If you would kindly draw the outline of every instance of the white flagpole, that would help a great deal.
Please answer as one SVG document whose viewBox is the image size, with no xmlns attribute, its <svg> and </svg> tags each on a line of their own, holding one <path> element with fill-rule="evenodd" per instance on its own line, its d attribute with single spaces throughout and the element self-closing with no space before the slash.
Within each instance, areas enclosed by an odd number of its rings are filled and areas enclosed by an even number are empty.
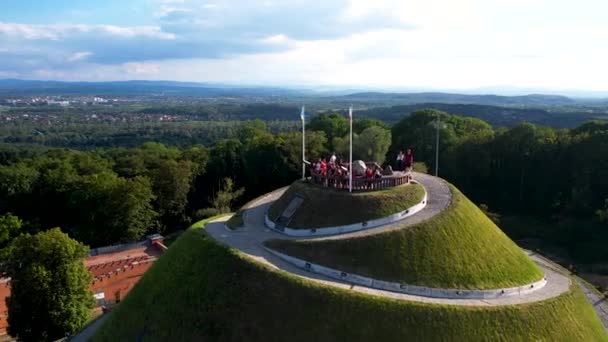
<svg viewBox="0 0 608 342">
<path fill-rule="evenodd" d="M 439 115 L 437 112 L 436 123 L 436 146 L 435 151 L 436 149 L 435 158 L 435 177 L 438 177 L 438 168 L 439 164 L 438 153 L 439 144 L 440 124 L 440 120 Z"/>
<path fill-rule="evenodd" d="M 303 105 L 301 109 L 302 130 L 302 177 L 303 181 L 305 179 L 306 165 L 305 160 L 306 162 L 305 155 L 305 108 Z"/>
<path fill-rule="evenodd" d="M 353 150 L 352 143 L 353 134 L 352 132 L 353 118 L 352 113 L 353 109 L 351 104 L 349 111 L 350 131 L 350 162 L 349 183 L 349 192 L 352 192 L 352 187 L 353 171 L 352 150 Z"/>
</svg>

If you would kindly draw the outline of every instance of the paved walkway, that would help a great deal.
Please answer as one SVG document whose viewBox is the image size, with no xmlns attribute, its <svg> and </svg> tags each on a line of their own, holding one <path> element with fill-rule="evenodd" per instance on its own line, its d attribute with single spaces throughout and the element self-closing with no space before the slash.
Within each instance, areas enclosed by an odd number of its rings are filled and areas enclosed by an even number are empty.
<svg viewBox="0 0 608 342">
<path fill-rule="evenodd" d="M 373 228 L 350 233 L 324 237 L 318 237 L 306 238 L 306 240 L 342 239 L 354 237 L 366 236 L 394 230 L 402 229 L 403 227 L 413 225 L 426 220 L 434 216 L 445 209 L 450 205 L 452 195 L 448 186 L 444 181 L 430 175 L 414 172 L 413 174 L 414 180 L 418 182 L 424 186 L 427 192 L 427 205 L 419 212 L 412 216 L 406 218 L 397 222 L 378 227 Z M 299 240 L 303 240 L 301 237 Z"/>
<path fill-rule="evenodd" d="M 608 299 L 600 294 L 593 286 L 577 277 L 573 279 L 575 279 L 579 286 L 582 290 L 590 303 L 594 308 L 598 316 L 602 322 L 607 332 L 608 332 Z"/>
<path fill-rule="evenodd" d="M 569 270 L 554 262 L 547 258 L 537 254 L 537 258 L 547 265 L 547 266 L 561 273 L 572 277 L 584 293 L 588 301 L 593 307 L 604 326 L 604 327 L 608 333 L 608 298 L 598 292 L 594 286 L 577 276 L 572 274 Z M 534 252 L 526 251 L 530 256 Z"/>
<path fill-rule="evenodd" d="M 109 314 L 104 314 L 96 318 L 93 322 L 88 325 L 81 331 L 73 337 L 68 338 L 68 341 L 75 342 L 83 342 L 90 341 L 97 331 L 102 325 L 106 320 Z"/>
<path fill-rule="evenodd" d="M 426 188 L 428 195 L 428 204 L 426 208 L 414 216 L 405 219 L 397 223 L 362 231 L 330 237 L 306 238 L 290 237 L 271 230 L 264 226 L 264 216 L 270 204 L 274 201 L 284 192 L 285 188 L 276 191 L 262 197 L 251 203 L 244 211 L 244 227 L 234 231 L 228 230 L 224 224 L 226 218 L 210 223 L 206 226 L 206 232 L 216 240 L 240 251 L 257 261 L 271 266 L 276 269 L 306 278 L 312 281 L 349 290 L 385 297 L 413 301 L 454 305 L 467 305 L 486 306 L 516 304 L 539 301 L 554 297 L 568 291 L 571 283 L 569 277 L 563 275 L 547 265 L 545 261 L 538 256 L 531 255 L 532 259 L 543 269 L 547 278 L 547 285 L 540 289 L 529 294 L 491 299 L 459 299 L 433 298 L 386 291 L 346 283 L 298 268 L 267 252 L 263 247 L 263 242 L 270 239 L 312 240 L 333 239 L 339 239 L 356 236 L 364 236 L 403 228 L 430 218 L 445 209 L 450 204 L 451 194 L 448 186 L 440 179 L 427 175 L 416 173 L 413 177 Z"/>
</svg>

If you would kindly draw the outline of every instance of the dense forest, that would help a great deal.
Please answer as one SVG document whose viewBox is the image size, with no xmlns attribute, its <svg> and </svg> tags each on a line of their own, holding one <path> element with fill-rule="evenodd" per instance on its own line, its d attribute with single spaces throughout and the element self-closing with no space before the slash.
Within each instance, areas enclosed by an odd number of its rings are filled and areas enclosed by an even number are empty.
<svg viewBox="0 0 608 342">
<path fill-rule="evenodd" d="M 269 132 L 275 134 L 299 130 L 299 105 L 294 104 L 295 98 L 287 102 L 249 103 L 218 103 L 187 98 L 168 98 L 162 102 L 147 100 L 126 101 L 103 105 L 97 104 L 82 104 L 65 107 L 35 104 L 7 107 L 0 106 L 0 143 L 34 145 L 80 149 L 124 147 L 136 147 L 146 142 L 153 141 L 167 145 L 184 147 L 199 144 L 209 147 L 223 139 L 235 137 L 238 130 L 247 121 L 259 119 L 265 121 Z M 428 103 L 390 106 L 371 106 L 365 102 L 356 106 L 356 117 L 376 119 L 392 125 L 401 120 L 403 116 L 425 108 L 431 108 L 462 116 L 476 117 L 487 122 L 495 128 L 505 127 L 511 128 L 523 121 L 555 128 L 574 128 L 585 122 L 596 119 L 608 118 L 604 107 L 561 106 L 555 107 L 507 107 L 473 104 Z M 328 99 L 311 100 L 302 99 L 307 105 L 307 111 L 310 115 L 327 114 L 347 115 L 344 109 L 349 105 L 340 102 L 335 104 Z M 329 100 L 332 104 L 322 104 Z"/>
<path fill-rule="evenodd" d="M 211 205 L 214 196 L 221 191 L 224 178 L 234 179 L 239 186 L 246 186 L 246 197 L 268 190 L 276 184 L 284 184 L 294 177 L 294 167 L 290 165 L 289 153 L 299 147 L 299 140 L 293 133 L 276 135 L 269 133 L 262 122 L 253 122 L 240 128 L 234 138 L 221 141 L 211 148 L 195 145 L 185 148 L 168 147 L 159 143 L 146 143 L 136 148 L 122 148 L 88 151 L 3 146 L 0 158 L 0 213 L 9 212 L 23 220 L 28 232 L 35 232 L 58 226 L 80 241 L 93 247 L 138 239 L 150 232 L 168 232 L 188 224 L 198 211 Z"/>
<path fill-rule="evenodd" d="M 605 176 L 608 172 L 608 122 L 592 121 L 570 130 L 557 130 L 528 123 L 523 123 L 510 129 L 495 129 L 478 119 L 458 117 L 431 110 L 423 110 L 405 118 L 392 127 L 393 139 L 391 154 L 403 146 L 415 146 L 417 159 L 434 166 L 436 119 L 440 117 L 440 142 L 439 175 L 454 183 L 478 204 L 482 203 L 505 216 L 501 225 L 516 239 L 538 239 L 542 242 L 541 246 L 551 245 L 560 247 L 572 258 L 583 263 L 593 263 L 608 260 L 608 233 L 606 217 L 608 193 L 608 181 Z"/>
<path fill-rule="evenodd" d="M 136 240 L 151 232 L 167 233 L 187 226 L 190 222 L 239 205 L 252 198 L 291 182 L 300 176 L 301 136 L 294 121 L 279 130 L 271 123 L 255 120 L 207 125 L 200 121 L 198 127 L 214 137 L 210 142 L 195 136 L 179 143 L 153 130 L 147 135 L 134 131 L 135 141 L 127 137 L 122 147 L 89 144 L 91 137 L 83 133 L 84 140 L 75 145 L 83 149 L 69 149 L 46 146 L 39 141 L 30 141 L 26 144 L 3 144 L 0 149 L 0 241 L 3 247 L 21 232 L 36 232 L 58 227 L 80 241 L 93 247 Z M 370 158 L 390 164 L 398 150 L 408 147 L 414 148 L 416 160 L 425 162 L 433 171 L 437 117 L 440 122 L 439 174 L 459 187 L 478 204 L 489 210 L 513 238 L 541 240 L 544 245 L 557 246 L 577 262 L 591 264 L 608 260 L 607 206 L 608 192 L 608 123 L 594 120 L 573 129 L 557 129 L 525 123 L 509 128 L 496 128 L 477 118 L 451 115 L 428 108 L 403 116 L 392 126 L 376 119 L 355 119 L 355 157 Z M 321 114 L 313 117 L 307 125 L 307 155 L 309 159 L 326 156 L 330 152 L 347 155 L 348 119 L 341 114 Z M 92 136 L 104 139 L 106 124 L 91 124 Z M 66 135 L 64 144 L 56 142 L 48 145 L 74 147 L 74 138 Z M 218 198 L 233 198 L 232 203 L 219 203 Z M 172 127 L 170 123 L 156 126 L 162 131 Z M 243 196 L 225 197 L 226 193 L 239 194 Z"/>
</svg>

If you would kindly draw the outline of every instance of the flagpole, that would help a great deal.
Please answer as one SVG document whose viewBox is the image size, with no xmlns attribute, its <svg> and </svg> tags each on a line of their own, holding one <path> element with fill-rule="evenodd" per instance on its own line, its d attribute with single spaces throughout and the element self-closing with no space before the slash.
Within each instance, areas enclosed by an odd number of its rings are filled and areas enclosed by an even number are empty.
<svg viewBox="0 0 608 342">
<path fill-rule="evenodd" d="M 302 130 L 302 179 L 305 180 L 306 165 L 305 160 L 306 162 L 305 155 L 305 108 L 303 105 L 301 110 Z"/>
<path fill-rule="evenodd" d="M 350 162 L 349 183 L 349 192 L 352 192 L 352 184 L 353 172 L 352 151 L 352 136 L 353 138 L 352 131 L 353 120 L 352 113 L 353 109 L 351 104 L 349 111 L 350 131 L 350 156 L 349 158 Z"/>
<path fill-rule="evenodd" d="M 438 152 L 439 146 L 440 123 L 439 113 L 437 113 L 436 120 L 436 135 L 435 162 L 435 177 L 438 177 L 439 156 Z"/>
</svg>

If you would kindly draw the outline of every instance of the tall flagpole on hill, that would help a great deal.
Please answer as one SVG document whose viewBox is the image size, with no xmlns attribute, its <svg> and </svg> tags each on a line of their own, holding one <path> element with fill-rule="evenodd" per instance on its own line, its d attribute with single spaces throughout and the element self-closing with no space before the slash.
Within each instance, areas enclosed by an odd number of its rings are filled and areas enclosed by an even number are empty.
<svg viewBox="0 0 608 342">
<path fill-rule="evenodd" d="M 350 163 L 349 178 L 349 192 L 352 192 L 352 186 L 353 172 L 352 149 L 353 151 L 352 144 L 352 140 L 353 135 L 352 131 L 353 121 L 353 112 L 352 114 L 353 109 L 352 104 L 349 108 L 349 112 L 350 130 L 350 155 L 349 159 Z"/>
<path fill-rule="evenodd" d="M 305 177 L 306 168 L 305 149 L 305 108 L 306 107 L 302 106 L 301 111 L 302 129 L 302 178 L 304 181 Z"/>
<path fill-rule="evenodd" d="M 435 177 L 438 177 L 439 157 L 439 150 L 438 152 L 439 146 L 439 142 L 440 126 L 440 122 L 439 113 L 437 113 L 436 120 L 436 134 L 435 163 Z"/>
</svg>

